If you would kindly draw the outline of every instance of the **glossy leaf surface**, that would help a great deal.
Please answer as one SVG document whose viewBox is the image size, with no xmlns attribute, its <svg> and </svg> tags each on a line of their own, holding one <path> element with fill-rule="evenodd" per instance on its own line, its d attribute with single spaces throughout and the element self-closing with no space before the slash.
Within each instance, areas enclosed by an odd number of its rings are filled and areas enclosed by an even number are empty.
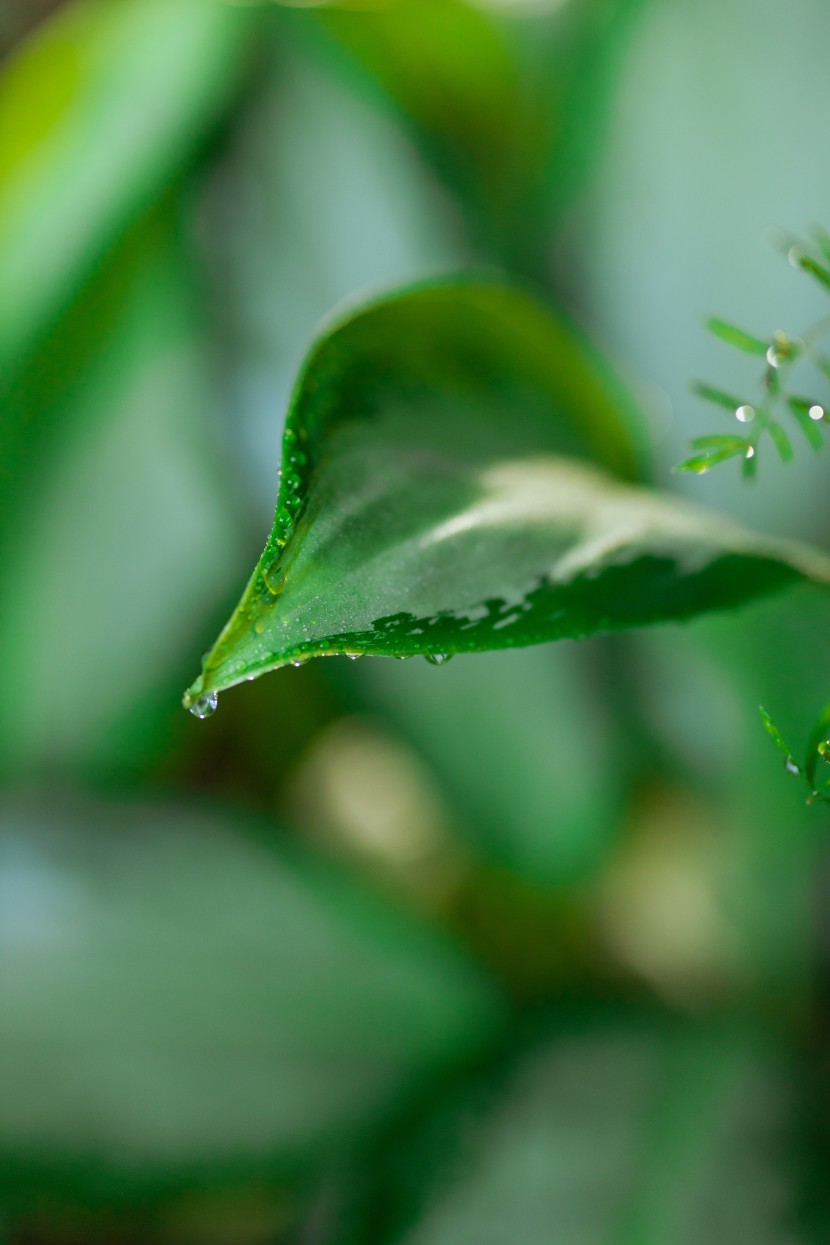
<svg viewBox="0 0 830 1245">
<path fill-rule="evenodd" d="M 275 527 L 244 596 L 185 699 L 190 703 L 268 670 L 319 654 L 433 655 L 511 647 L 691 616 L 707 609 L 729 607 L 802 577 L 830 581 L 829 562 L 821 555 L 755 537 L 725 520 L 614 479 L 583 458 L 600 460 L 623 475 L 634 470 L 629 434 L 620 417 L 628 402 L 616 382 L 575 333 L 540 305 L 504 285 L 472 282 L 418 287 L 367 306 L 335 324 L 314 345 L 298 381 L 286 428 Z"/>
<path fill-rule="evenodd" d="M 65 799 L 60 806 L 19 801 L 0 810 L 1 968 L 0 1147 L 22 1173 L 30 1167 L 107 1180 L 125 1193 L 164 1180 L 176 1183 L 233 1164 L 271 1175 L 351 1143 L 437 1068 L 444 1068 L 488 1042 L 499 1022 L 499 1005 L 485 980 L 444 939 L 308 854 L 199 809 L 142 803 L 101 805 Z"/>
</svg>

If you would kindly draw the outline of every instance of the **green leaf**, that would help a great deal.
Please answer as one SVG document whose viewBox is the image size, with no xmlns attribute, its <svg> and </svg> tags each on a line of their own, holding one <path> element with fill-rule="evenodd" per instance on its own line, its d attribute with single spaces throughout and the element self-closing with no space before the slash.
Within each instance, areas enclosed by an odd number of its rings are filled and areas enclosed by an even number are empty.
<svg viewBox="0 0 830 1245">
<path fill-rule="evenodd" d="M 0 130 L 4 136 L 0 165 L 0 357 L 6 365 L 24 352 L 49 320 L 56 315 L 99 255 L 114 243 L 128 222 L 148 206 L 206 137 L 227 101 L 242 64 L 242 37 L 251 21 L 239 8 L 214 0 L 88 0 L 67 7 L 39 28 L 4 67 L 0 81 Z"/>
<path fill-rule="evenodd" d="M 675 466 L 674 471 L 680 474 L 704 474 L 717 465 L 739 455 L 749 462 L 754 458 L 754 447 L 748 438 L 719 434 L 714 434 L 694 438 L 691 443 L 694 448 L 701 451 Z"/>
<path fill-rule="evenodd" d="M 206 810 L 149 804 L 92 804 L 63 797 L 60 803 L 7 802 L 0 811 L 0 891 L 4 899 L 0 937 L 0 1047 L 0 1138 L 7 1184 L 23 1178 L 37 1190 L 54 1175 L 81 1194 L 105 1186 L 115 1200 L 188 1187 L 191 1181 L 280 1177 L 347 1152 L 436 1073 L 482 1050 L 500 1025 L 501 1005 L 478 971 L 437 933 L 305 853 Z"/>
<path fill-rule="evenodd" d="M 504 26 L 492 15 L 460 0 L 402 0 L 392 6 L 353 11 L 338 7 L 303 16 L 305 23 L 314 24 L 396 107 L 427 159 L 460 199 L 479 242 L 497 249 L 512 237 L 514 246 L 522 247 L 527 230 L 535 233 L 538 205 L 522 220 L 539 192 L 549 121 L 538 94 L 522 81 L 521 62 Z"/>
<path fill-rule="evenodd" d="M 755 337 L 728 322 L 711 316 L 706 322 L 707 330 L 724 341 L 747 353 L 756 355 L 765 356 L 769 347 L 769 342 Z"/>
<path fill-rule="evenodd" d="M 351 77 L 356 71 L 397 110 L 433 170 L 459 200 L 475 244 L 510 268 L 536 280 L 546 259 L 551 220 L 567 204 L 591 163 L 604 122 L 611 110 L 611 83 L 630 29 L 642 5 L 641 0 L 584 0 L 557 13 L 555 22 L 545 18 L 519 23 L 495 12 L 492 6 L 460 0 L 399 0 L 389 5 L 331 5 L 300 17 L 303 28 L 315 27 L 347 62 Z"/>
<path fill-rule="evenodd" d="M 694 438 L 691 443 L 695 448 L 719 451 L 727 451 L 731 454 L 745 453 L 751 444 L 747 438 L 721 434 L 712 434 Z"/>
<path fill-rule="evenodd" d="M 672 1024 L 649 1016 L 598 1014 L 567 1020 L 492 1074 L 428 1116 L 399 1154 L 383 1154 L 377 1190 L 385 1209 L 385 1232 L 366 1214 L 367 1231 L 344 1238 L 359 1245 L 478 1245 L 482 1242 L 566 1242 L 571 1245 L 698 1245 L 704 1242 L 742 1241 L 786 1245 L 809 1240 L 796 1229 L 801 1190 L 786 1145 L 797 1096 L 780 1053 L 754 1035 L 726 1025 Z M 328 1245 L 340 1245 L 342 1239 L 335 1231 Z"/>
<path fill-rule="evenodd" d="M 733 449 L 726 449 L 719 451 L 710 450 L 698 454 L 692 455 L 675 466 L 673 470 L 679 474 L 704 474 L 719 464 L 736 456 L 740 451 Z"/>
<path fill-rule="evenodd" d="M 318 654 L 444 654 L 517 646 L 691 616 L 707 609 L 729 607 L 805 576 L 828 582 L 828 560 L 819 554 L 755 537 L 727 521 L 640 488 L 626 486 L 572 456 L 581 449 L 623 466 L 631 463 L 617 415 L 624 397 L 577 337 L 540 305 L 506 286 L 473 282 L 417 287 L 369 305 L 334 323 L 313 347 L 299 378 L 285 431 L 280 492 L 273 531 L 240 604 L 204 663 L 202 674 L 186 695 L 188 705 L 256 675 Z"/>
<path fill-rule="evenodd" d="M 767 427 L 778 452 L 783 462 L 787 462 L 791 460 L 793 456 L 793 452 L 792 445 L 787 435 L 781 425 L 774 421 L 770 421 Z"/>
<path fill-rule="evenodd" d="M 774 744 L 776 748 L 779 748 L 789 762 L 793 761 L 793 750 L 789 747 L 767 711 L 763 705 L 759 705 L 758 710 L 760 714 L 760 719 L 764 724 L 764 729 Z"/>
<path fill-rule="evenodd" d="M 822 449 L 824 442 L 820 425 L 826 419 L 823 413 L 817 421 L 809 412 L 823 409 L 811 399 L 800 397 L 789 397 L 788 406 L 796 418 L 807 440 L 814 450 Z"/>
<path fill-rule="evenodd" d="M 811 257 L 805 254 L 795 246 L 790 253 L 796 266 L 812 276 L 826 289 L 830 290 L 830 270 Z"/>
<path fill-rule="evenodd" d="M 709 402 L 729 410 L 732 414 L 743 405 L 742 400 L 724 391 L 704 383 L 696 383 L 693 391 L 700 397 Z"/>
<path fill-rule="evenodd" d="M 233 493 L 224 486 L 218 464 L 221 451 L 213 434 L 216 400 L 199 301 L 201 288 L 175 212 L 154 213 L 131 231 L 122 246 L 109 255 L 75 307 L 33 357 L 5 409 L 0 436 L 0 456 L 9 474 L 0 493 L 2 576 L 0 583 L 0 660 L 7 672 L 0 686 L 0 774 L 21 781 L 49 769 L 123 767 L 133 774 L 147 751 L 169 748 L 169 732 L 158 727 L 168 714 L 184 656 L 226 592 L 228 580 L 245 549 Z"/>
<path fill-rule="evenodd" d="M 830 735 L 830 703 L 824 709 L 812 729 L 808 743 L 805 773 L 808 782 L 811 787 L 816 787 L 816 774 L 819 759 L 826 760 L 825 753 L 821 746 L 827 742 Z"/>
</svg>

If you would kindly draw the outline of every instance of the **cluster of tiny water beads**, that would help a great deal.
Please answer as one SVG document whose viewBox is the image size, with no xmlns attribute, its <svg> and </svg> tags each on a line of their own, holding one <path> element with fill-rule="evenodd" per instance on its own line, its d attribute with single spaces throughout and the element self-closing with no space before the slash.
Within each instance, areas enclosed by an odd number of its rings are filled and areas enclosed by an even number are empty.
<svg viewBox="0 0 830 1245">
<path fill-rule="evenodd" d="M 219 696 L 218 691 L 212 691 L 189 701 L 187 707 L 190 713 L 199 719 L 203 720 L 213 715 L 217 709 Z M 436 652 L 424 654 L 425 661 L 434 666 L 443 666 L 451 660 L 453 654 Z M 312 658 L 310 654 L 293 659 L 290 664 L 297 669 L 303 666 Z M 367 654 L 356 652 L 350 652 L 345 654 L 350 660 L 355 661 Z M 418 654 L 397 654 L 399 660 L 406 660 Z M 256 676 L 252 675 L 248 679 L 252 679 Z"/>
</svg>

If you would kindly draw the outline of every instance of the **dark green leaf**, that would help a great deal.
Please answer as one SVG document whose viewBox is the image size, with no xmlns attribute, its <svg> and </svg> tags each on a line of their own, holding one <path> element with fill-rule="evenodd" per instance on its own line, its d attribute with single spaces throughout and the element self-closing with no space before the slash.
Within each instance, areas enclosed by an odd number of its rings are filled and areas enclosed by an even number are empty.
<svg viewBox="0 0 830 1245">
<path fill-rule="evenodd" d="M 735 326 L 718 318 L 711 317 L 706 322 L 706 327 L 713 335 L 745 352 L 765 357 L 769 346 L 769 342 L 755 337 Z"/>
<path fill-rule="evenodd" d="M 338 322 L 313 346 L 295 390 L 284 440 L 281 484 L 274 530 L 241 601 L 186 698 L 189 703 L 272 669 L 316 655 L 359 653 L 398 655 L 464 652 L 517 646 L 678 618 L 735 604 L 806 576 L 826 583 L 829 563 L 822 555 L 756 538 L 726 520 L 617 481 L 572 457 L 583 446 L 609 461 L 629 461 L 617 416 L 622 395 L 577 337 L 539 305 L 505 286 L 471 283 L 419 287 L 369 305 Z"/>
<path fill-rule="evenodd" d="M 19 1172 L 76 1173 L 86 1189 L 100 1187 L 102 1177 L 124 1196 L 229 1172 L 272 1176 L 350 1147 L 435 1071 L 465 1058 L 490 1040 L 501 1016 L 496 997 L 470 964 L 438 935 L 298 849 L 266 842 L 206 811 L 154 805 L 77 803 L 63 798 L 59 806 L 19 802 L 0 811 L 0 883 L 4 917 L 0 934 L 0 1047 L 0 1140 L 8 1182 Z"/>
</svg>

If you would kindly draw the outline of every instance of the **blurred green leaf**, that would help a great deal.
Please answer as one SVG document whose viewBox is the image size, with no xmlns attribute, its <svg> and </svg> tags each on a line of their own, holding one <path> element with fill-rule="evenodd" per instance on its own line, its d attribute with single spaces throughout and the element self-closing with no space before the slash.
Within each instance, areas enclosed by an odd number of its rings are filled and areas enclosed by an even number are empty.
<svg viewBox="0 0 830 1245">
<path fill-rule="evenodd" d="M 767 427 L 781 459 L 784 463 L 791 460 L 793 456 L 793 452 L 792 445 L 784 429 L 775 421 L 770 421 Z"/>
<path fill-rule="evenodd" d="M 361 662 L 350 680 L 356 695 L 367 699 L 374 713 L 383 712 L 415 743 L 460 809 L 457 832 L 477 855 L 544 885 L 567 885 L 584 880 L 601 866 L 616 835 L 622 799 L 618 757 L 606 704 L 592 695 L 594 673 L 587 668 L 583 654 L 569 644 L 479 656 L 475 662 L 455 662 L 438 673 L 421 663 Z"/>
<path fill-rule="evenodd" d="M 4 470 L 1 491 L 3 577 L 0 586 L 0 659 L 7 674 L 0 685 L 0 715 L 6 724 L 0 743 L 0 773 L 21 779 L 78 766 L 135 772 L 145 749 L 161 751 L 170 743 L 163 727 L 164 703 L 174 704 L 181 659 L 222 599 L 234 567 L 246 554 L 226 476 L 219 480 L 215 390 L 189 247 L 176 213 L 167 207 L 146 217 L 107 259 L 70 314 L 45 341 L 9 397 L 0 434 Z M 148 713 L 147 701 L 155 696 L 159 703 Z"/>
<path fill-rule="evenodd" d="M 84 0 L 67 6 L 39 28 L 4 67 L 0 81 L 0 359 L 6 368 L 26 350 L 132 218 L 138 216 L 176 175 L 183 161 L 207 140 L 239 76 L 251 14 L 218 0 Z"/>
<path fill-rule="evenodd" d="M 721 519 L 646 491 L 625 486 L 573 458 L 551 457 L 554 451 L 591 454 L 630 471 L 631 455 L 620 413 L 627 410 L 625 396 L 574 333 L 539 304 L 504 285 L 470 282 L 417 287 L 371 304 L 335 323 L 313 346 L 297 385 L 285 432 L 281 484 L 274 529 L 242 600 L 185 699 L 200 714 L 214 708 L 216 692 L 262 673 L 319 654 L 437 655 L 523 645 L 678 618 L 740 602 L 805 576 L 826 582 L 829 566 L 823 555 L 760 540 Z"/>
<path fill-rule="evenodd" d="M 811 787 L 816 786 L 816 774 L 819 759 L 827 760 L 822 744 L 826 745 L 830 732 L 830 702 L 823 710 L 811 731 L 807 747 L 805 770 L 806 776 Z"/>
<path fill-rule="evenodd" d="M 747 353 L 756 355 L 765 356 L 769 347 L 769 342 L 757 338 L 747 333 L 743 330 L 727 322 L 711 316 L 706 322 L 706 327 L 713 335 Z"/>
<path fill-rule="evenodd" d="M 54 1178 L 87 1191 L 106 1188 L 111 1199 L 200 1181 L 256 1175 L 274 1180 L 354 1147 L 432 1074 L 471 1055 L 491 1039 L 501 1016 L 495 996 L 464 958 L 432 931 L 294 847 L 256 841 L 225 817 L 197 808 L 139 804 L 92 805 L 64 797 L 59 804 L 17 800 L 0 813 L 0 990 L 4 1002 L 0 1022 L 0 1133 L 7 1195 L 14 1196 L 17 1182 L 36 1190 Z"/>
<path fill-rule="evenodd" d="M 795 1095 L 780 1057 L 752 1035 L 713 1025 L 664 1023 L 650 1017 L 601 1014 L 560 1023 L 547 1040 L 539 1041 L 450 1106 L 440 1108 L 385 1161 L 380 1177 L 385 1212 L 368 1231 L 329 1238 L 355 1245 L 479 1245 L 481 1241 L 621 1245 L 789 1245 L 807 1238 L 799 1233 L 796 1178 L 783 1151 L 791 1129 Z"/>
<path fill-rule="evenodd" d="M 680 474 L 704 474 L 720 463 L 741 455 L 746 463 L 754 458 L 754 450 L 750 441 L 744 438 L 717 434 L 695 438 L 691 444 L 699 451 L 675 466 L 673 470 Z"/>
<path fill-rule="evenodd" d="M 820 424 L 824 421 L 824 415 L 818 420 L 813 419 L 810 412 L 821 408 L 814 400 L 801 397 L 788 397 L 787 404 L 796 418 L 807 440 L 813 449 L 818 450 L 822 449 L 824 442 Z"/>
<path fill-rule="evenodd" d="M 431 163 L 460 197 L 478 235 L 485 234 L 491 245 L 513 235 L 519 245 L 534 227 L 525 219 L 525 233 L 519 227 L 519 215 L 538 185 L 547 136 L 545 111 L 524 91 L 518 57 L 503 25 L 492 15 L 459 0 L 406 0 L 391 7 L 354 12 L 337 8 L 320 10 L 311 20 L 357 63 L 384 94 L 393 99 Z"/>
<path fill-rule="evenodd" d="M 401 0 L 384 6 L 329 6 L 304 17 L 305 27 L 317 28 L 382 97 L 393 102 L 433 169 L 460 201 L 475 243 L 517 273 L 538 281 L 547 258 L 551 221 L 571 198 L 590 163 L 610 100 L 608 86 L 629 25 L 641 7 L 640 0 L 584 1 L 520 20 L 465 0 Z"/>
<path fill-rule="evenodd" d="M 815 278 L 825 289 L 830 290 L 830 269 L 821 264 L 810 256 L 803 253 L 798 247 L 793 247 L 790 253 L 795 265 Z"/>
<path fill-rule="evenodd" d="M 788 746 L 782 736 L 778 728 L 767 711 L 761 706 L 759 709 L 764 727 L 767 732 L 777 746 L 785 755 L 788 759 L 792 757 L 792 751 Z"/>
<path fill-rule="evenodd" d="M 705 400 L 729 410 L 733 414 L 742 404 L 742 400 L 724 391 L 704 383 L 697 383 L 694 387 L 694 391 L 697 395 Z"/>
</svg>

